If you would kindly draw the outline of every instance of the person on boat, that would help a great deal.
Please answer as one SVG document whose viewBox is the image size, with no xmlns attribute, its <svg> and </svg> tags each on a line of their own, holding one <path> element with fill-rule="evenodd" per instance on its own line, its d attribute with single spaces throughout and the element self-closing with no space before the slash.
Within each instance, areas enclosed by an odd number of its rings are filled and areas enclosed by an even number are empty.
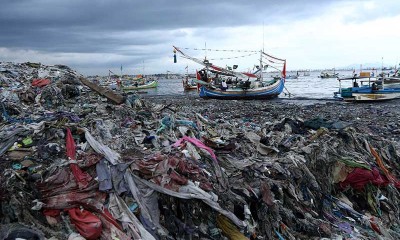
<svg viewBox="0 0 400 240">
<path fill-rule="evenodd" d="M 226 80 L 222 80 L 221 86 L 221 90 L 223 91 L 227 91 L 226 90 L 228 87 L 226 82 L 224 81 Z"/>
<path fill-rule="evenodd" d="M 237 76 L 233 81 L 233 83 L 236 87 L 239 83 L 238 77 Z"/>
<path fill-rule="evenodd" d="M 353 83 L 353 87 L 359 87 L 359 85 L 357 81 L 354 81 Z"/>
<path fill-rule="evenodd" d="M 219 77 L 218 72 L 214 78 L 213 77 L 214 84 L 218 85 L 222 83 L 220 80 L 221 80 Z"/>
<path fill-rule="evenodd" d="M 245 81 L 245 88 L 248 89 L 249 89 L 251 84 L 249 78 Z"/>
<path fill-rule="evenodd" d="M 210 79 L 212 80 L 208 83 L 213 86 L 214 84 L 215 86 L 215 82 L 214 79 Z"/>
<path fill-rule="evenodd" d="M 378 90 L 378 87 L 376 83 L 374 81 L 372 84 L 372 90 Z"/>
<path fill-rule="evenodd" d="M 250 78 L 247 78 L 246 83 L 246 88 L 250 88 Z"/>
<path fill-rule="evenodd" d="M 200 74 L 202 78 L 203 81 L 208 82 L 208 79 L 207 74 L 203 69 L 201 74 Z"/>
</svg>

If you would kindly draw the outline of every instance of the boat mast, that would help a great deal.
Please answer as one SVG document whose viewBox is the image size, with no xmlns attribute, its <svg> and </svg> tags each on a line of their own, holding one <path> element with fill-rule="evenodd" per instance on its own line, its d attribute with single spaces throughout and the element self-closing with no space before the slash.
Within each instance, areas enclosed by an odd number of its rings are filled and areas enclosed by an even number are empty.
<svg viewBox="0 0 400 240">
<path fill-rule="evenodd" d="M 260 51 L 260 81 L 263 82 L 263 62 L 262 61 L 263 51 Z"/>
<path fill-rule="evenodd" d="M 206 60 L 207 55 L 207 51 L 206 42 L 205 43 L 205 55 L 204 62 L 206 66 L 206 71 L 205 73 L 207 80 L 208 83 L 208 77 L 209 79 L 208 73 L 209 75 L 209 70 L 208 66 L 209 68 L 209 63 L 207 59 Z"/>
<path fill-rule="evenodd" d="M 145 75 L 144 72 L 145 68 L 144 61 L 143 59 L 143 73 L 142 71 L 143 79 Z"/>
<path fill-rule="evenodd" d="M 382 75 L 382 89 L 384 89 L 384 83 L 385 75 L 383 71 L 383 56 L 382 59 L 381 67 Z"/>
<path fill-rule="evenodd" d="M 206 41 L 205 43 L 205 61 L 207 56 L 207 52 Z"/>
<path fill-rule="evenodd" d="M 264 34 L 264 20 L 263 23 L 263 33 L 262 31 L 263 35 L 262 50 L 261 52 L 260 50 L 260 79 L 262 83 L 263 81 L 263 67 L 262 58 L 264 50 L 264 39 L 265 41 Z"/>
</svg>

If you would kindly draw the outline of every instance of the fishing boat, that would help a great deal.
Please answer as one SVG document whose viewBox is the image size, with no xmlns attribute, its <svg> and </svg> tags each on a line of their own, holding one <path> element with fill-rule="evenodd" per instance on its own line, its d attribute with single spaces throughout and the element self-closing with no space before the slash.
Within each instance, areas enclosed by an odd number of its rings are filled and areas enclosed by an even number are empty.
<svg viewBox="0 0 400 240">
<path fill-rule="evenodd" d="M 288 75 L 287 74 L 286 79 L 298 79 L 299 75 L 298 71 L 296 75 Z"/>
<path fill-rule="evenodd" d="M 394 72 L 391 76 L 390 72 L 387 77 L 386 77 L 384 73 L 379 74 L 379 76 L 378 80 L 380 80 L 380 81 L 384 80 L 385 86 L 396 86 L 396 87 L 400 86 L 400 72 L 396 68 Z"/>
<path fill-rule="evenodd" d="M 360 72 L 360 76 L 356 76 L 347 78 L 338 78 L 339 82 L 339 91 L 334 93 L 335 98 L 349 102 L 370 102 L 391 100 L 400 98 L 400 87 L 389 87 L 385 86 L 385 79 L 383 78 L 379 80 L 375 77 L 371 77 L 368 73 L 361 74 Z M 341 81 L 352 81 L 352 87 L 341 88 Z"/>
<path fill-rule="evenodd" d="M 156 80 L 150 80 L 152 81 L 143 82 L 135 81 L 135 82 L 128 85 L 126 85 L 122 86 L 122 90 L 125 91 L 131 91 L 143 89 L 156 88 L 158 85 L 158 81 Z"/>
<path fill-rule="evenodd" d="M 323 71 L 321 72 L 319 77 L 322 78 L 337 78 L 339 77 L 339 73 L 336 73 L 334 69 L 333 72 L 325 71 Z"/>
<path fill-rule="evenodd" d="M 251 84 L 249 89 L 244 89 L 243 87 L 239 87 L 229 88 L 224 91 L 218 88 L 213 87 L 209 86 L 201 86 L 199 96 L 203 98 L 225 99 L 229 100 L 242 99 L 246 100 L 267 99 L 275 98 L 283 91 L 284 87 L 284 80 L 277 80 L 279 81 L 274 81 L 267 85 L 263 82 L 257 82 Z M 259 86 L 252 88 L 253 84 L 255 85 L 259 84 Z"/>
<path fill-rule="evenodd" d="M 198 89 L 198 85 L 193 81 L 193 78 L 190 82 L 189 79 L 191 77 L 188 72 L 188 66 L 186 66 L 186 74 L 184 79 L 182 79 L 182 83 L 184 91 L 198 90 L 196 89 Z"/>
<path fill-rule="evenodd" d="M 197 84 L 193 81 L 189 81 L 189 79 L 187 76 L 186 78 L 182 80 L 182 83 L 184 91 L 198 90 L 196 89 L 198 89 Z"/>
<path fill-rule="evenodd" d="M 179 52 L 183 57 L 191 60 L 205 67 L 197 73 L 197 79 L 195 82 L 201 85 L 199 95 L 202 98 L 224 99 L 228 100 L 243 99 L 255 100 L 260 99 L 269 99 L 277 97 L 283 91 L 284 87 L 286 71 L 286 60 L 275 57 L 260 51 L 260 64 L 254 67 L 257 69 L 254 73 L 248 72 L 237 72 L 228 67 L 220 67 L 211 63 L 206 59 L 202 60 L 197 58 L 192 57 L 182 52 L 179 48 L 174 46 L 175 51 Z M 263 70 L 266 70 L 269 66 L 280 73 L 279 78 L 268 81 L 264 81 L 263 76 Z M 235 70 L 235 64 L 233 68 Z"/>
</svg>

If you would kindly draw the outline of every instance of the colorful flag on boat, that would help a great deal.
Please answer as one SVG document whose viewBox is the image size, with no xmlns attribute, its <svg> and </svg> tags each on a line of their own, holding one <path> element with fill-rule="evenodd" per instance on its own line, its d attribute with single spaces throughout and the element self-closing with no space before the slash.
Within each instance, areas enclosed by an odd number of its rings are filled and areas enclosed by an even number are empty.
<svg viewBox="0 0 400 240">
<path fill-rule="evenodd" d="M 282 73 L 284 80 L 286 77 L 286 61 L 285 59 Z"/>
<path fill-rule="evenodd" d="M 201 77 L 198 71 L 196 69 L 196 78 L 199 80 L 201 80 Z"/>
</svg>

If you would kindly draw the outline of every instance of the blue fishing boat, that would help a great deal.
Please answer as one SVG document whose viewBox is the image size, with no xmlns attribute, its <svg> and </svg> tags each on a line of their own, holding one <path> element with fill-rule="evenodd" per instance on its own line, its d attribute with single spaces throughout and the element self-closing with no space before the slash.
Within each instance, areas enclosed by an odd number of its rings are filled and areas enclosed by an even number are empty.
<svg viewBox="0 0 400 240">
<path fill-rule="evenodd" d="M 255 72 L 241 72 L 235 71 L 228 67 L 225 68 L 217 66 L 211 63 L 206 59 L 203 60 L 191 57 L 183 52 L 178 48 L 174 47 L 176 51 L 183 55 L 184 58 L 189 59 L 206 67 L 196 73 L 197 77 L 196 83 L 200 85 L 199 97 L 203 98 L 224 99 L 229 100 L 250 99 L 254 100 L 269 99 L 277 97 L 283 91 L 285 82 L 286 72 L 286 60 L 274 57 L 261 51 L 260 52 L 260 64 L 254 66 Z M 281 75 L 271 81 L 264 81 L 263 74 L 263 70 L 265 70 L 269 67 L 276 71 Z M 237 69 L 237 65 L 233 65 L 233 69 Z"/>
<path fill-rule="evenodd" d="M 378 79 L 374 77 L 370 77 L 368 73 L 367 75 L 362 76 L 358 77 L 357 76 L 348 78 L 339 78 L 339 91 L 334 93 L 334 98 L 350 102 L 366 102 L 385 101 L 400 98 L 400 87 L 389 87 L 385 86 L 385 78 Z M 341 88 L 341 82 L 346 80 L 352 81 L 352 87 Z"/>
<path fill-rule="evenodd" d="M 217 88 L 213 88 L 209 86 L 201 86 L 199 96 L 202 98 L 206 98 L 223 99 L 230 100 L 241 99 L 252 100 L 271 99 L 276 97 L 283 91 L 284 87 L 284 79 L 282 78 L 278 80 L 268 84 L 260 82 L 259 84 L 262 85 L 256 87 L 247 89 L 239 87 L 234 88 L 230 88 L 223 90 Z"/>
</svg>

